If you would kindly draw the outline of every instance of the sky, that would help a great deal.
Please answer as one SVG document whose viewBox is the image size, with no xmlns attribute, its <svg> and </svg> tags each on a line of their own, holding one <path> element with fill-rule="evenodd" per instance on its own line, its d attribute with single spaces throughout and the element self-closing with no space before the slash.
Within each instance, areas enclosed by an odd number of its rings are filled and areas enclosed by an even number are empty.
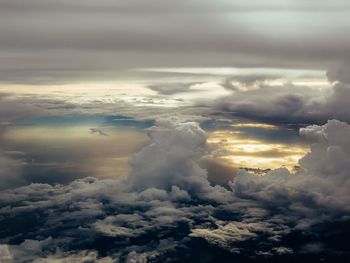
<svg viewBox="0 0 350 263">
<path fill-rule="evenodd" d="M 158 262 L 348 262 L 350 258 L 349 244 L 350 228 L 350 138 L 350 35 L 350 3 L 345 0 L 326 1 L 298 0 L 211 1 L 109 0 L 96 1 L 0 0 L 0 262 L 100 262 L 131 263 Z"/>
</svg>

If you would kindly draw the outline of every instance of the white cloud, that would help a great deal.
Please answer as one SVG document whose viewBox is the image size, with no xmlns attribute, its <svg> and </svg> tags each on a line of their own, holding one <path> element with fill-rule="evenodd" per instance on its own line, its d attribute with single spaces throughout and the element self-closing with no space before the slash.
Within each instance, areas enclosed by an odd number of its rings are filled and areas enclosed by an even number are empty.
<svg viewBox="0 0 350 263">
<path fill-rule="evenodd" d="M 149 144 L 145 147 L 130 160 L 131 171 L 127 178 L 127 182 L 135 189 L 144 189 L 155 188 L 176 191 L 174 187 L 187 191 L 192 195 L 204 196 L 213 190 L 207 179 L 207 172 L 203 169 L 195 162 L 203 153 L 206 141 L 206 135 L 196 122 L 184 122 L 175 116 L 174 118 L 164 119 L 158 121 L 156 126 L 148 129 L 149 136 L 151 140 Z M 182 192 L 184 196 L 186 196 L 186 192 Z"/>
</svg>

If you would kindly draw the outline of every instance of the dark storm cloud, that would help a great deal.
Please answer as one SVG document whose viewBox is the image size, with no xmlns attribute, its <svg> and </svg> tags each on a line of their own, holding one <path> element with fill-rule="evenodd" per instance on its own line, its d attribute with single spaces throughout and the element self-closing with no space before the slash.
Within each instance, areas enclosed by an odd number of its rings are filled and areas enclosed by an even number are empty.
<svg viewBox="0 0 350 263">
<path fill-rule="evenodd" d="M 349 231 L 341 226 L 348 224 L 349 206 L 349 143 L 350 129 L 348 124 L 333 120 L 322 126 L 310 126 L 301 130 L 301 134 L 315 140 L 310 153 L 300 161 L 301 169 L 297 174 L 291 174 L 285 169 L 273 170 L 263 177 L 257 176 L 241 171 L 230 184 L 230 189 L 214 186 L 208 182 L 206 171 L 198 166 L 196 159 L 201 156 L 205 143 L 205 134 L 196 123 L 170 118 L 159 122 L 149 130 L 150 142 L 131 161 L 132 169 L 130 176 L 122 180 L 100 180 L 89 178 L 77 180 L 65 186 L 38 184 L 1 192 L 1 258 L 14 262 L 22 262 L 24 258 L 29 261 L 48 262 L 55 260 L 114 262 L 147 262 L 186 261 L 207 262 L 231 262 L 235 260 L 242 262 L 258 259 L 262 262 L 271 261 L 271 256 L 277 262 L 285 261 L 287 257 L 296 261 L 318 262 L 321 256 L 330 262 L 343 261 L 349 253 L 340 243 L 347 242 Z"/>
<path fill-rule="evenodd" d="M 0 43 L 0 57 L 2 62 L 0 69 L 2 82 L 59 82 L 65 80 L 89 78 L 115 78 L 115 72 L 125 68 L 165 66 L 255 66 L 266 67 L 273 66 L 326 68 L 331 65 L 349 59 L 349 36 L 345 34 L 349 29 L 349 4 L 345 1 L 321 1 L 315 2 L 295 1 L 282 3 L 274 0 L 262 1 L 259 5 L 243 3 L 236 1 L 187 1 L 165 2 L 156 0 L 144 1 L 73 1 L 48 1 L 30 0 L 25 2 L 8 0 L 0 2 L 0 32 L 2 37 Z"/>
</svg>

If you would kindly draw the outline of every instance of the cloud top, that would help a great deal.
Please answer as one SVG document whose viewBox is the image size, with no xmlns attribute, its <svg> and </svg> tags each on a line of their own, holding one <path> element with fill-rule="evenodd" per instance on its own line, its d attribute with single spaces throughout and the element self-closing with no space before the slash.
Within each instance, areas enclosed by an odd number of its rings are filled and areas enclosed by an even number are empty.
<svg viewBox="0 0 350 263">
<path fill-rule="evenodd" d="M 1 219 L 3 226 L 7 219 L 20 223 L 32 218 L 32 223 L 19 228 L 14 225 L 1 230 L 2 251 L 8 250 L 13 261 L 20 262 L 24 257 L 30 260 L 75 259 L 86 259 L 107 262 L 117 259 L 121 262 L 141 262 L 151 259 L 160 263 L 166 258 L 178 260 L 199 256 L 194 248 L 200 246 L 214 255 L 219 248 L 229 258 L 238 258 L 247 254 L 256 257 L 275 257 L 282 260 L 284 255 L 291 255 L 296 258 L 315 253 L 308 250 L 320 233 L 328 233 L 331 238 L 341 234 L 331 229 L 327 222 L 346 223 L 350 211 L 349 178 L 349 163 L 350 155 L 348 141 L 350 129 L 348 124 L 333 120 L 322 126 L 310 126 L 300 131 L 302 135 L 314 138 L 315 142 L 310 151 L 300 162 L 300 171 L 293 175 L 285 169 L 274 170 L 261 177 L 243 171 L 230 183 L 231 189 L 213 185 L 208 182 L 205 171 L 196 164 L 197 157 L 201 155 L 206 138 L 204 131 L 196 123 L 174 118 L 159 120 L 156 126 L 148 130 L 150 141 L 131 161 L 132 171 L 128 178 L 117 180 L 100 180 L 89 178 L 77 180 L 65 186 L 36 184 L 1 192 Z M 336 250 L 340 259 L 348 253 L 325 238 L 316 239 L 328 252 L 324 255 L 331 258 Z M 289 238 L 303 236 L 303 241 L 289 243 Z"/>
</svg>

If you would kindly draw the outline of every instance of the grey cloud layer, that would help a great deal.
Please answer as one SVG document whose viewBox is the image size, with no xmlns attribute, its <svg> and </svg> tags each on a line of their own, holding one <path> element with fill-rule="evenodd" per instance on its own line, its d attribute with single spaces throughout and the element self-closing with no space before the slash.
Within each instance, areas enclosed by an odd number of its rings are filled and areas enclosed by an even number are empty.
<svg viewBox="0 0 350 263">
<path fill-rule="evenodd" d="M 247 90 L 243 90 L 230 84 L 224 83 L 226 87 L 234 91 L 232 95 L 223 98 L 214 103 L 213 109 L 216 114 L 222 114 L 230 116 L 238 116 L 271 123 L 304 125 L 310 123 L 321 123 L 334 118 L 340 120 L 350 122 L 350 117 L 349 112 L 350 86 L 345 83 L 335 83 L 331 88 L 321 87 L 296 86 L 290 83 L 287 83 L 279 87 L 271 86 L 261 83 L 252 89 L 249 84 Z"/>
<path fill-rule="evenodd" d="M 157 92 L 160 94 L 166 95 L 170 95 L 179 93 L 189 91 L 192 85 L 197 84 L 195 83 L 165 83 L 161 84 L 154 84 L 147 87 Z"/>
<path fill-rule="evenodd" d="M 22 262 L 24 257 L 28 260 L 42 262 L 53 260 L 92 260 L 104 262 L 146 262 L 150 260 L 157 262 L 186 260 L 191 257 L 200 261 L 200 254 L 196 254 L 196 246 L 200 253 L 207 252 L 209 257 L 219 248 L 220 254 L 228 256 L 227 260 L 237 257 L 257 257 L 261 259 L 275 257 L 283 262 L 284 254 L 297 259 L 306 253 L 309 257 L 320 252 L 319 247 L 323 247 L 323 256 L 343 260 L 347 252 L 328 240 L 327 236 L 338 238 L 339 232 L 327 228 L 329 222 L 346 224 L 350 210 L 349 179 L 349 143 L 350 129 L 348 124 L 333 120 L 322 126 L 310 126 L 301 130 L 301 134 L 315 140 L 310 153 L 300 161 L 300 172 L 291 175 L 286 169 L 273 170 L 263 177 L 256 176 L 243 171 L 232 181 L 230 189 L 211 185 L 207 179 L 206 171 L 198 166 L 196 160 L 201 154 L 205 145 L 205 134 L 196 123 L 172 118 L 159 121 L 157 125 L 149 130 L 150 142 L 131 161 L 132 169 L 130 176 L 122 180 L 100 180 L 89 178 L 75 181 L 66 186 L 38 184 L 1 192 L 1 222 L 32 222 L 18 229 L 16 225 L 7 224 L 7 229 L 1 228 L 1 251 L 14 262 Z M 289 242 L 294 236 L 299 242 Z M 323 238 L 321 233 L 327 233 Z"/>
<path fill-rule="evenodd" d="M 116 71 L 124 68 L 166 66 L 242 66 L 249 65 L 265 67 L 273 66 L 326 68 L 335 63 L 349 60 L 349 38 L 346 33 L 349 29 L 350 23 L 348 14 L 350 8 L 347 1 L 321 1 L 315 2 L 295 1 L 283 4 L 274 0 L 262 1 L 259 5 L 242 3 L 238 1 L 179 1 L 166 3 L 157 0 L 141 1 L 74 1 L 48 1 L 30 0 L 25 2 L 5 0 L 0 3 L 0 31 L 2 38 L 0 42 L 0 57 L 3 62 L 0 68 L 1 80 L 11 82 L 40 82 L 59 81 L 70 79 L 105 77 L 112 78 Z"/>
</svg>

